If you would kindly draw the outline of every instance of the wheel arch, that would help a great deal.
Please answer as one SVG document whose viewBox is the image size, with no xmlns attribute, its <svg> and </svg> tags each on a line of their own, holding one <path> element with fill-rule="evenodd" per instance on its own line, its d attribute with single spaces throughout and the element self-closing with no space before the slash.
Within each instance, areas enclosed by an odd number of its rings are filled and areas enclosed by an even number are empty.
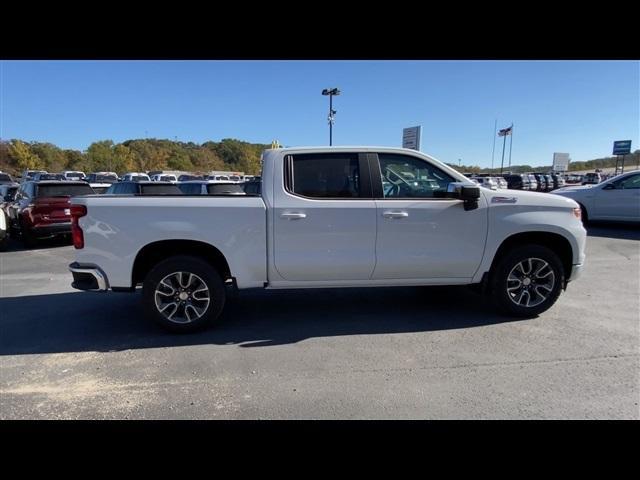
<svg viewBox="0 0 640 480">
<path fill-rule="evenodd" d="M 182 254 L 202 258 L 215 268 L 221 277 L 223 282 L 231 278 L 231 271 L 227 260 L 222 252 L 214 246 L 205 242 L 193 240 L 172 239 L 157 241 L 146 245 L 138 252 L 134 261 L 132 272 L 132 288 L 142 282 L 151 269 L 160 261 L 178 254 Z"/>
<path fill-rule="evenodd" d="M 569 277 L 571 273 L 573 262 L 573 249 L 569 240 L 561 234 L 543 231 L 534 231 L 532 232 L 523 232 L 513 234 L 505 239 L 500 245 L 493 258 L 489 272 L 493 272 L 498 261 L 508 251 L 513 248 L 524 245 L 531 244 L 544 246 L 548 248 L 558 255 L 563 266 L 565 279 Z"/>
</svg>

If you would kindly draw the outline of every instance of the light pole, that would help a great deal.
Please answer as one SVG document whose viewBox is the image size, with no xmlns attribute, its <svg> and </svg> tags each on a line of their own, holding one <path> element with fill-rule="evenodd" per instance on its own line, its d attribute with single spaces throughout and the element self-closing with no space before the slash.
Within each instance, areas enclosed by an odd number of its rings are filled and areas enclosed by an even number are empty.
<svg viewBox="0 0 640 480">
<path fill-rule="evenodd" d="M 332 97 L 335 95 L 340 95 L 341 91 L 337 88 L 331 88 L 329 89 L 323 89 L 322 95 L 329 96 L 329 113 L 328 118 L 330 138 L 329 137 L 330 142 L 330 146 L 332 146 L 332 126 L 334 122 L 335 117 L 333 116 L 338 112 L 332 109 Z"/>
</svg>

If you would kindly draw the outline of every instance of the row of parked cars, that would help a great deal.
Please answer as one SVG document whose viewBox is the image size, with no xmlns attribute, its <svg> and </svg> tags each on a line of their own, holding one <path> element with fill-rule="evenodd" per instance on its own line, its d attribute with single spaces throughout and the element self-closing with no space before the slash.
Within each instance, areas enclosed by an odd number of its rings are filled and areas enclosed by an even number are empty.
<svg viewBox="0 0 640 480">
<path fill-rule="evenodd" d="M 6 248 L 9 237 L 20 238 L 26 246 L 33 246 L 41 239 L 56 237 L 66 237 L 71 240 L 71 224 L 70 199 L 75 196 L 96 194 L 111 195 L 259 195 L 261 191 L 260 177 L 250 177 L 249 181 L 243 182 L 218 178 L 205 179 L 201 176 L 189 175 L 175 181 L 151 180 L 145 173 L 146 179 L 139 174 L 127 174 L 121 177 L 111 172 L 97 172 L 84 177 L 80 176 L 67 176 L 68 172 L 54 174 L 40 171 L 29 171 L 24 173 L 20 183 L 14 181 L 10 175 L 0 172 L 0 249 Z"/>
<path fill-rule="evenodd" d="M 543 192 L 548 192 L 565 186 L 566 182 L 562 175 L 554 174 L 547 174 L 532 173 L 528 174 L 505 174 L 501 176 L 493 176 L 478 174 L 464 174 L 480 186 L 493 190 L 502 189 L 507 189 L 525 190 Z"/>
</svg>

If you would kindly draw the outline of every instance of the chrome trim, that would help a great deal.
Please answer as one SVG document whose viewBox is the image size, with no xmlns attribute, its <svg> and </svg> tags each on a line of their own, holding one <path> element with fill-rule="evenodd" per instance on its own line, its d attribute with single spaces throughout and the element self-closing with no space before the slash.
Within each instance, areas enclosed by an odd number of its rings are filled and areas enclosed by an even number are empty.
<svg viewBox="0 0 640 480">
<path fill-rule="evenodd" d="M 86 291 L 107 291 L 108 289 L 106 276 L 102 272 L 99 268 L 95 267 L 75 267 L 69 266 L 70 272 L 74 273 L 83 273 L 92 275 L 96 280 L 98 285 L 98 289 L 89 289 Z"/>
</svg>

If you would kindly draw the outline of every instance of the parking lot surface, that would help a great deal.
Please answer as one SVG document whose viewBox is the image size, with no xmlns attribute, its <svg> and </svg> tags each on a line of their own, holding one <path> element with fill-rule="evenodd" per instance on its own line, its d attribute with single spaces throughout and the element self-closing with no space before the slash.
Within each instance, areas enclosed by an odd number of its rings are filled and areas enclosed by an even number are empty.
<svg viewBox="0 0 640 480">
<path fill-rule="evenodd" d="M 26 251 L 17 242 L 0 255 L 0 419 L 316 419 L 640 419 L 640 228 L 602 224 L 589 227 L 586 264 L 582 278 L 571 284 L 553 308 L 536 319 L 514 320 L 498 315 L 484 299 L 466 288 L 393 288 L 280 291 L 244 294 L 230 301 L 217 327 L 192 335 L 169 335 L 143 318 L 139 293 L 89 293 L 72 290 L 67 266 L 74 259 L 74 247 L 48 244 Z"/>
</svg>

